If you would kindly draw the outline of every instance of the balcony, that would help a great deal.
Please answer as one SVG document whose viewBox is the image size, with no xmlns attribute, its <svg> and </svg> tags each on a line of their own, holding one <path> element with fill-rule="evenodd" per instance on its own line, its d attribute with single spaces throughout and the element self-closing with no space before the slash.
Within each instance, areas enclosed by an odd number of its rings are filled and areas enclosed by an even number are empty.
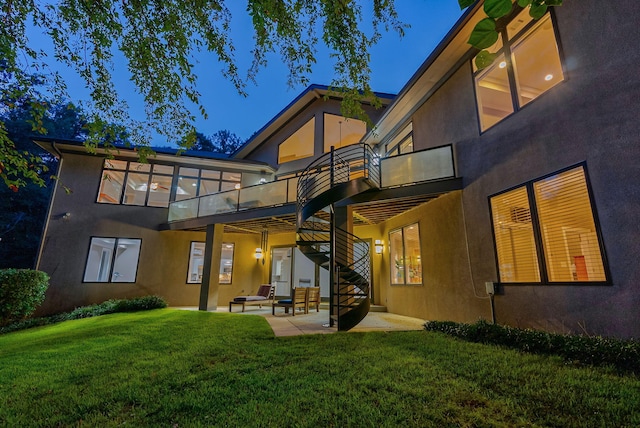
<svg viewBox="0 0 640 428">
<path fill-rule="evenodd" d="M 173 202 L 169 207 L 168 222 L 181 221 L 216 215 L 236 213 L 258 208 L 266 208 L 296 203 L 296 193 L 298 182 L 298 176 L 286 179 L 273 181 L 234 190 L 226 191 L 196 198 Z M 439 147 L 382 159 L 379 160 L 381 183 L 381 189 L 408 186 L 433 181 L 445 180 L 455 178 L 455 170 L 452 145 Z M 354 174 L 361 168 L 362 160 L 348 163 L 350 168 Z"/>
</svg>

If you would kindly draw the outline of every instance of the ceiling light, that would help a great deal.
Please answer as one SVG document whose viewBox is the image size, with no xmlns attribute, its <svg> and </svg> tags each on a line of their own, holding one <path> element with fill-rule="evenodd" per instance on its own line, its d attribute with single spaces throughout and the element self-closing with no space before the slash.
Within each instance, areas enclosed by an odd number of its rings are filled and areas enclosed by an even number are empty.
<svg viewBox="0 0 640 428">
<path fill-rule="evenodd" d="M 554 76 L 551 74 L 547 74 L 544 79 L 546 80 L 544 81 L 548 81 L 552 80 Z"/>
<path fill-rule="evenodd" d="M 501 68 L 501 69 L 506 67 L 506 61 L 503 61 L 499 63 L 499 68 Z"/>
</svg>

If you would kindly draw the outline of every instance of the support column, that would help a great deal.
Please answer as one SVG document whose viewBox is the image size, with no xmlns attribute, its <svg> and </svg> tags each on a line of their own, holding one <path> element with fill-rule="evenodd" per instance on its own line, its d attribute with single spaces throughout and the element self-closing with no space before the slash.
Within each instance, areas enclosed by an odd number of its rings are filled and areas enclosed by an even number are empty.
<svg viewBox="0 0 640 428">
<path fill-rule="evenodd" d="M 224 228 L 224 224 L 211 224 L 207 226 L 206 233 L 203 271 L 200 295 L 199 310 L 204 311 L 216 311 L 218 302 L 219 269 L 221 254 L 222 237 Z"/>
</svg>

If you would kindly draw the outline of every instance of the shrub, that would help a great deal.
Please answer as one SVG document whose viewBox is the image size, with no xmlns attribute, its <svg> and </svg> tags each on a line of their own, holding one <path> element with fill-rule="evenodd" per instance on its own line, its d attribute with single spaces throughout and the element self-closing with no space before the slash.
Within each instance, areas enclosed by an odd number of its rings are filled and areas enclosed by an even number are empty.
<svg viewBox="0 0 640 428">
<path fill-rule="evenodd" d="M 425 330 L 439 332 L 468 341 L 481 343 L 498 345 L 536 354 L 558 355 L 569 361 L 602 366 L 611 366 L 626 372 L 640 373 L 640 342 L 633 340 L 622 340 L 611 338 L 555 334 L 537 330 L 523 329 L 497 325 L 482 320 L 472 324 L 457 323 L 446 321 L 429 321 L 425 323 Z"/>
<path fill-rule="evenodd" d="M 19 320 L 23 319 L 32 314 L 39 305 L 43 302 L 48 285 L 49 277 L 46 273 L 38 271 L 26 269 L 4 269 L 0 271 L 0 325 L 4 325 Z"/>
<path fill-rule="evenodd" d="M 62 313 L 48 317 L 28 319 L 13 323 L 0 328 L 0 334 L 56 323 L 64 321 L 86 318 L 115 313 L 120 312 L 130 312 L 165 308 L 168 306 L 166 301 L 158 296 L 145 296 L 126 300 L 109 300 L 102 303 L 77 308 L 70 312 Z"/>
</svg>

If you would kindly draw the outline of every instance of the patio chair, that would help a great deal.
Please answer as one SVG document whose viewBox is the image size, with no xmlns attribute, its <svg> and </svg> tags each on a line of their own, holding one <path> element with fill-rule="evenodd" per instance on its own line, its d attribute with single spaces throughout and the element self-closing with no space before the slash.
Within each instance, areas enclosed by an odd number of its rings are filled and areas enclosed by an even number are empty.
<svg viewBox="0 0 640 428">
<path fill-rule="evenodd" d="M 238 305 L 242 305 L 242 312 L 246 311 L 245 310 L 245 305 L 253 305 L 258 304 L 261 309 L 263 303 L 266 303 L 270 301 L 273 302 L 274 297 L 275 293 L 275 285 L 268 284 L 260 285 L 256 295 L 242 296 L 236 296 L 233 300 L 229 302 L 229 312 L 232 312 L 232 305 L 236 304 Z"/>
<path fill-rule="evenodd" d="M 307 302 L 305 308 L 305 313 L 309 314 L 309 309 L 311 305 L 315 305 L 316 311 L 319 312 L 320 300 L 321 302 L 320 293 L 320 287 L 309 287 L 307 290 Z"/>
<path fill-rule="evenodd" d="M 306 308 L 307 292 L 308 288 L 297 287 L 292 290 L 292 297 L 289 299 L 280 300 L 273 303 L 272 308 L 272 315 L 275 315 L 275 307 L 284 307 L 285 313 L 289 313 L 289 308 L 293 309 L 292 310 L 292 316 L 295 316 L 296 308 L 302 309 L 306 313 Z"/>
</svg>

